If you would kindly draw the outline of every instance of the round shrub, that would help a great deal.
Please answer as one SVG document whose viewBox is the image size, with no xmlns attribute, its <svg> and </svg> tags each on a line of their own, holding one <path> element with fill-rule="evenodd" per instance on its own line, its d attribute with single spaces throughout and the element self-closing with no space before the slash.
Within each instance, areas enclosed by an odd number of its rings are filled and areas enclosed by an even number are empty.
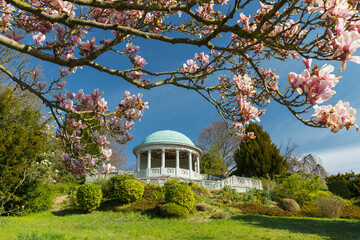
<svg viewBox="0 0 360 240">
<path fill-rule="evenodd" d="M 332 195 L 330 196 L 320 196 L 314 199 L 315 205 L 319 216 L 321 217 L 336 218 L 340 217 L 342 210 L 344 204 L 341 198 L 337 196 Z"/>
<path fill-rule="evenodd" d="M 205 203 L 200 203 L 196 205 L 196 210 L 198 211 L 202 211 L 204 212 L 212 210 L 213 208 L 209 205 Z"/>
<path fill-rule="evenodd" d="M 132 179 L 128 179 L 121 182 L 121 183 L 118 188 L 119 190 L 118 195 L 119 197 L 118 198 L 121 202 L 125 203 L 129 203 L 134 202 L 142 198 L 142 197 L 144 193 L 144 187 L 143 183 L 139 182 L 138 180 Z"/>
<path fill-rule="evenodd" d="M 90 211 L 94 210 L 100 206 L 100 204 L 102 197 L 102 192 L 100 187 L 94 184 L 87 183 L 83 185 L 82 185 L 78 188 L 77 195 L 76 195 L 78 203 L 81 208 L 85 210 Z"/>
<path fill-rule="evenodd" d="M 187 186 L 183 184 L 174 184 L 167 186 L 165 192 L 165 202 L 168 203 L 174 203 L 184 207 L 190 211 L 194 208 L 195 201 L 194 194 L 189 186 Z"/>
<path fill-rule="evenodd" d="M 166 204 L 158 205 L 158 211 L 160 216 L 168 218 L 186 218 L 189 216 L 189 212 L 187 208 L 180 206 L 174 203 L 168 203 Z"/>
<path fill-rule="evenodd" d="M 122 182 L 129 179 L 135 179 L 134 175 L 130 174 L 119 174 L 121 175 L 114 176 L 112 177 L 103 184 L 101 188 L 103 192 L 104 197 L 108 198 L 117 199 L 120 197 L 120 187 Z"/>
<path fill-rule="evenodd" d="M 300 210 L 300 206 L 299 205 L 295 200 L 287 198 L 282 199 L 279 203 L 279 207 L 284 210 L 287 211 L 296 211 Z"/>
<path fill-rule="evenodd" d="M 228 213 L 223 210 L 218 210 L 218 211 L 214 213 L 211 217 L 211 218 L 216 219 L 223 219 L 228 217 L 229 215 Z"/>
<path fill-rule="evenodd" d="M 151 201 L 155 201 L 157 202 L 162 201 L 164 200 L 164 196 L 165 190 L 163 187 L 153 184 L 150 181 L 150 183 L 146 185 L 144 189 L 144 193 L 143 198 Z"/>
</svg>

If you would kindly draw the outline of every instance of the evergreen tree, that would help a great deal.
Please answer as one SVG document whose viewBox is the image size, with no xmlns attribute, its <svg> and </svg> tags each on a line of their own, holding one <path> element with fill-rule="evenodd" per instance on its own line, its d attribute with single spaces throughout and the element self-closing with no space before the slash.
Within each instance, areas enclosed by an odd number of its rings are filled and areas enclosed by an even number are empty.
<svg viewBox="0 0 360 240">
<path fill-rule="evenodd" d="M 217 146 L 213 145 L 208 152 L 204 153 L 204 154 L 201 160 L 200 166 L 200 170 L 202 174 L 207 174 L 222 175 L 227 173 L 227 168 L 222 157 L 220 152 Z"/>
<path fill-rule="evenodd" d="M 0 91 L 0 214 L 2 211 L 5 204 L 11 201 L 20 202 L 22 198 L 15 192 L 24 182 L 27 177 L 30 173 L 30 165 L 45 151 L 46 147 L 45 123 L 41 123 L 41 114 L 39 109 L 28 107 L 24 108 L 19 105 L 15 97 L 14 90 L 8 87 Z"/>
<path fill-rule="evenodd" d="M 241 141 L 239 149 L 235 151 L 234 157 L 236 164 L 237 169 L 235 170 L 234 175 L 250 177 L 252 176 L 257 177 L 261 177 L 266 178 L 270 177 L 272 180 L 275 176 L 284 172 L 286 165 L 286 161 L 275 144 L 271 142 L 270 136 L 267 132 L 263 130 L 262 126 L 255 123 L 250 123 L 247 128 L 245 132 L 253 132 L 257 138 L 246 141 Z"/>
</svg>

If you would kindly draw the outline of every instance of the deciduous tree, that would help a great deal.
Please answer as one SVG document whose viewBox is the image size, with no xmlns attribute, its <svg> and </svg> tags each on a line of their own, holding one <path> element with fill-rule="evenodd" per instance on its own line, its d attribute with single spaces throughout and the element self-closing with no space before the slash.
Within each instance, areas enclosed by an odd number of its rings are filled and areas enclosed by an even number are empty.
<svg viewBox="0 0 360 240">
<path fill-rule="evenodd" d="M 250 121 L 259 120 L 272 100 L 283 105 L 299 120 L 309 126 L 330 128 L 334 133 L 344 127 L 348 129 L 355 125 L 355 111 L 348 102 L 339 101 L 328 105 L 323 105 L 335 92 L 333 88 L 341 78 L 333 74 L 333 65 L 312 66 L 311 59 L 341 62 L 340 71 L 344 71 L 349 60 L 360 64 L 360 57 L 353 54 L 360 46 L 359 2 L 355 0 L 289 0 L 265 1 L 218 0 L 210 1 L 188 0 L 93 1 L 83 0 L 66 1 L 20 0 L 1 0 L 0 33 L 0 44 L 44 61 L 59 65 L 59 78 L 40 80 L 38 71 L 33 71 L 31 83 L 24 82 L 4 65 L 0 65 L 0 70 L 16 83 L 37 95 L 51 110 L 61 129 L 61 135 L 68 145 L 68 152 L 64 157 L 65 165 L 76 174 L 84 174 L 102 159 L 107 159 L 112 155 L 102 135 L 97 134 L 95 125 L 107 128 L 120 143 L 125 143 L 133 137 L 129 133 L 135 121 L 139 120 L 147 104 L 141 101 L 141 96 L 133 96 L 126 92 L 122 103 L 112 113 L 107 107 L 107 103 L 98 90 L 86 96 L 81 89 L 78 93 L 67 91 L 65 78 L 83 67 L 95 69 L 120 78 L 140 88 L 149 89 L 169 84 L 196 91 L 215 106 L 223 118 L 231 122 L 241 138 L 248 139 L 254 136 L 251 132 L 244 133 L 245 127 Z M 147 63 L 152 61 L 141 56 L 140 46 L 145 40 L 194 48 L 194 52 L 177 67 L 160 71 L 148 68 Z M 279 77 L 272 69 L 263 67 L 262 63 L 270 59 L 283 61 L 289 58 L 303 59 L 305 70 L 301 73 L 290 72 L 287 76 L 287 85 L 279 87 Z M 99 151 L 95 153 L 87 152 L 82 140 L 83 135 L 89 136 L 93 143 L 98 145 Z M 110 52 L 118 55 L 118 66 L 102 61 Z M 68 114 L 72 117 L 61 121 L 61 115 Z M 63 114 L 57 113 L 56 109 L 62 110 Z M 170 57 L 176 55 L 169 52 Z"/>
<path fill-rule="evenodd" d="M 255 123 L 250 123 L 247 128 L 247 131 L 252 132 L 256 135 L 256 138 L 241 142 L 239 149 L 235 152 L 234 156 L 236 164 L 236 169 L 233 174 L 238 176 L 255 177 L 268 178 L 269 176 L 272 180 L 276 175 L 279 175 L 285 171 L 286 161 L 275 144 L 271 142 L 270 135 L 265 131 L 263 131 L 262 126 Z"/>
<path fill-rule="evenodd" d="M 233 172 L 235 165 L 233 154 L 237 148 L 240 142 L 240 139 L 229 131 L 229 127 L 227 125 L 224 121 L 214 121 L 207 127 L 203 129 L 200 133 L 198 137 L 199 146 L 203 152 L 211 152 L 212 147 L 216 146 L 220 155 L 220 159 L 223 159 L 225 165 L 228 170 L 225 172 Z"/>
</svg>

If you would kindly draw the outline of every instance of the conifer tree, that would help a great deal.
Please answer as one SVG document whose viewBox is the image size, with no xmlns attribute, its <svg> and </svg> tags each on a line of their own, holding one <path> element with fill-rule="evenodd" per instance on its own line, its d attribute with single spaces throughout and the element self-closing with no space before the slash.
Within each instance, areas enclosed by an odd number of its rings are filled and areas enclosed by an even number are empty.
<svg viewBox="0 0 360 240">
<path fill-rule="evenodd" d="M 250 177 L 262 177 L 266 178 L 270 177 L 271 179 L 285 171 L 286 161 L 280 153 L 280 151 L 275 144 L 271 142 L 270 136 L 267 132 L 263 130 L 262 126 L 255 123 L 250 123 L 245 131 L 250 132 L 254 132 L 256 138 L 241 142 L 239 148 L 235 152 L 234 157 L 236 164 L 237 169 L 235 170 L 234 175 Z"/>
</svg>

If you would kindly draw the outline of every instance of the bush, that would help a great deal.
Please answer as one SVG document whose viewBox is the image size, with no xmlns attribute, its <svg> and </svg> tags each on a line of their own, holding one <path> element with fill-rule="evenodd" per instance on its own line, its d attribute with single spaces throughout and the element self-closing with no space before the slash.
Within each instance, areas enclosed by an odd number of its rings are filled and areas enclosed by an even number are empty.
<svg viewBox="0 0 360 240">
<path fill-rule="evenodd" d="M 285 198 L 281 200 L 278 205 L 279 205 L 280 208 L 286 211 L 296 211 L 300 210 L 300 206 L 299 205 L 294 199 Z"/>
<path fill-rule="evenodd" d="M 300 206 L 311 200 L 321 194 L 326 190 L 326 186 L 320 178 L 319 180 L 319 176 L 315 176 L 311 175 L 305 176 L 299 173 L 300 174 L 295 174 L 288 177 L 282 180 L 281 184 L 279 184 L 274 191 L 275 196 L 279 199 L 286 198 L 290 198 L 295 200 Z"/>
<path fill-rule="evenodd" d="M 241 200 L 241 196 L 236 190 L 231 188 L 232 187 L 226 186 L 224 188 L 219 191 L 219 195 L 222 200 L 226 202 L 237 202 Z"/>
<path fill-rule="evenodd" d="M 351 199 L 351 193 L 348 187 L 346 182 L 342 179 L 333 179 L 335 180 L 330 180 L 327 184 L 329 191 L 336 195 L 337 195 L 345 199 Z"/>
<path fill-rule="evenodd" d="M 257 196 L 256 196 L 259 191 L 257 189 L 253 188 L 249 188 L 242 196 L 242 201 L 247 202 L 256 202 L 257 200 Z"/>
<path fill-rule="evenodd" d="M 83 185 L 82 185 L 78 188 L 77 195 L 76 195 L 78 203 L 80 207 L 81 208 L 85 210 L 90 211 L 94 210 L 100 206 L 100 204 L 102 197 L 102 192 L 100 187 L 94 184 L 87 183 Z"/>
<path fill-rule="evenodd" d="M 341 199 L 341 198 L 331 195 L 333 196 L 323 196 L 315 198 L 314 201 L 318 214 L 319 218 L 320 217 L 336 218 L 340 217 L 342 210 L 343 205 L 344 205 Z"/>
<path fill-rule="evenodd" d="M 342 212 L 340 216 L 342 218 L 347 218 L 360 219 L 360 207 L 355 205 L 349 204 L 345 204 L 342 209 Z"/>
<path fill-rule="evenodd" d="M 174 203 L 166 203 L 168 204 L 164 204 L 158 205 L 158 211 L 160 216 L 168 218 L 186 218 L 189 216 L 189 212 L 187 208 L 180 206 Z"/>
<path fill-rule="evenodd" d="M 261 193 L 262 196 L 261 203 L 265 205 L 270 205 L 272 202 L 272 196 L 270 192 L 265 190 L 264 189 Z"/>
<path fill-rule="evenodd" d="M 138 180 L 132 179 L 129 179 L 122 181 L 120 185 L 118 187 L 118 199 L 123 203 L 127 203 L 134 202 L 142 198 L 142 197 L 144 193 L 144 187 L 143 183 L 139 182 Z"/>
<path fill-rule="evenodd" d="M 211 218 L 216 219 L 223 219 L 228 217 L 229 215 L 228 213 L 223 210 L 219 210 L 215 212 L 211 217 Z"/>
<path fill-rule="evenodd" d="M 28 191 L 26 195 L 25 207 L 25 211 L 28 212 L 37 212 L 50 209 L 53 202 L 54 197 L 53 190 L 53 186 L 49 184 L 44 183 L 41 181 L 36 181 L 33 186 L 28 188 Z"/>
<path fill-rule="evenodd" d="M 203 211 L 203 212 L 212 210 L 212 207 L 205 203 L 200 203 L 196 205 L 196 210 L 199 211 Z"/>
<path fill-rule="evenodd" d="M 174 203 L 186 208 L 190 211 L 192 211 L 194 207 L 195 201 L 194 194 L 189 186 L 177 183 L 178 184 L 172 184 L 167 186 L 165 190 L 165 202 L 168 203 Z"/>
<path fill-rule="evenodd" d="M 263 204 L 255 203 L 239 203 L 241 204 L 232 205 L 233 207 L 241 210 L 243 214 L 256 214 L 272 216 L 294 216 L 298 215 L 297 213 L 289 212 L 283 210 L 278 208 L 274 208 L 262 205 Z"/>
<path fill-rule="evenodd" d="M 122 211 L 139 212 L 152 212 L 156 207 L 158 203 L 158 202 L 153 201 L 146 199 L 141 199 L 137 201 L 130 204 L 119 206 L 115 206 L 114 209 L 116 211 Z"/>
<path fill-rule="evenodd" d="M 149 200 L 159 202 L 164 200 L 165 189 L 163 187 L 153 184 L 150 182 L 149 184 L 145 185 L 143 198 Z"/>
<path fill-rule="evenodd" d="M 211 194 L 209 190 L 205 187 L 197 184 L 192 181 L 191 182 L 190 180 L 189 185 L 194 193 L 200 196 L 207 197 L 211 196 Z"/>
<path fill-rule="evenodd" d="M 130 174 L 123 174 L 119 175 L 112 177 L 103 184 L 101 188 L 103 192 L 104 197 L 108 198 L 117 199 L 120 197 L 120 186 L 123 181 L 130 179 L 135 179 L 134 175 Z"/>
</svg>

